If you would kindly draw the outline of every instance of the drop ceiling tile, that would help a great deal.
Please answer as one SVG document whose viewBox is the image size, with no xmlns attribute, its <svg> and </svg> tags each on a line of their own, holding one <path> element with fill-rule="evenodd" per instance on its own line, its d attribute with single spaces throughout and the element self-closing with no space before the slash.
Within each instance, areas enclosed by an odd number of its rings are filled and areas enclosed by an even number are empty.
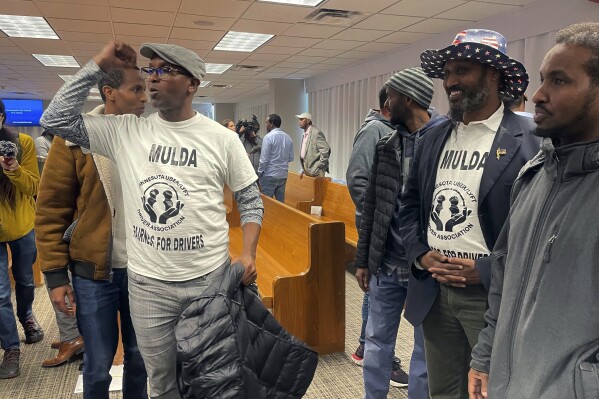
<svg viewBox="0 0 599 399">
<path fill-rule="evenodd" d="M 170 31 L 170 27 L 163 26 L 147 25 L 136 24 L 118 23 L 113 24 L 115 34 L 118 35 L 139 36 L 160 37 L 167 37 Z"/>
<path fill-rule="evenodd" d="M 221 0 L 204 0 L 200 1 L 196 0 L 182 0 L 179 12 L 200 15 L 226 17 L 239 17 L 248 8 L 251 3 L 247 1 Z"/>
<path fill-rule="evenodd" d="M 14 46 L 10 47 L 0 47 L 0 53 L 4 56 L 6 56 L 14 54 L 31 54 L 33 53 L 28 51 L 26 52 L 21 48 Z M 1 65 L 1 60 L 0 63 Z"/>
<path fill-rule="evenodd" d="M 80 4 L 74 4 L 38 1 L 36 4 L 46 18 L 57 18 L 81 20 L 102 21 L 110 21 L 108 6 L 99 6 Z"/>
<path fill-rule="evenodd" d="M 538 0 L 484 0 L 484 2 L 489 3 L 497 3 L 515 5 L 525 5 L 534 2 Z"/>
<path fill-rule="evenodd" d="M 515 10 L 519 9 L 519 6 L 500 4 L 484 3 L 476 1 L 472 1 L 437 15 L 437 17 L 442 18 L 478 21 L 488 17 Z"/>
<path fill-rule="evenodd" d="M 331 37 L 330 39 L 343 40 L 354 41 L 352 40 L 361 41 L 373 41 L 381 37 L 388 35 L 389 33 L 388 31 L 384 31 L 361 29 L 357 29 L 351 28 L 346 30 Z"/>
<path fill-rule="evenodd" d="M 344 50 L 321 49 L 318 48 L 310 48 L 299 53 L 298 56 L 307 56 L 328 57 L 333 57 L 338 55 L 344 52 Z"/>
<path fill-rule="evenodd" d="M 269 72 L 265 71 L 257 74 L 256 77 L 263 78 L 272 79 L 276 79 L 285 77 L 290 74 L 289 73 L 283 72 Z"/>
<path fill-rule="evenodd" d="M 324 71 L 334 69 L 337 67 L 335 65 L 319 63 L 303 69 L 319 70 L 323 70 Z"/>
<path fill-rule="evenodd" d="M 286 78 L 291 79 L 306 79 L 313 76 L 313 74 L 299 73 L 295 74 L 292 74 L 287 76 Z"/>
<path fill-rule="evenodd" d="M 283 5 L 271 3 L 254 2 L 243 15 L 243 18 L 247 19 L 251 19 L 259 21 L 266 21 L 279 22 L 283 21 L 291 23 L 295 23 L 300 21 L 314 10 L 314 8 L 289 5 Z"/>
<path fill-rule="evenodd" d="M 67 45 L 67 43 L 61 40 L 46 40 L 42 39 L 20 38 L 13 38 L 13 42 L 21 48 L 21 49 L 29 54 L 70 54 L 70 49 Z M 5 53 L 4 51 L 0 51 L 0 54 Z"/>
<path fill-rule="evenodd" d="M 270 72 L 285 73 L 289 74 L 290 73 L 294 73 L 299 71 L 299 69 L 295 68 L 276 67 L 271 67 L 273 68 L 269 68 L 266 72 Z"/>
<path fill-rule="evenodd" d="M 3 1 L 0 10 L 2 14 L 11 15 L 36 16 L 43 16 L 40 9 L 37 8 L 33 1 Z"/>
<path fill-rule="evenodd" d="M 314 64 L 309 63 L 295 62 L 285 61 L 280 63 L 276 64 L 276 67 L 295 68 L 300 69 L 310 67 Z"/>
<path fill-rule="evenodd" d="M 104 47 L 106 43 L 101 43 L 99 42 L 95 43 L 91 42 L 65 41 L 66 46 L 73 50 L 79 49 L 82 50 L 92 50 L 99 51 Z"/>
<path fill-rule="evenodd" d="M 328 39 L 314 45 L 313 48 L 345 51 L 353 49 L 362 45 L 368 43 L 365 41 L 341 40 Z"/>
<path fill-rule="evenodd" d="M 264 23 L 260 21 L 251 20 L 247 19 L 241 19 L 236 22 L 231 28 L 230 30 L 238 32 L 246 32 L 268 34 L 277 35 L 281 34 L 290 28 L 293 24 L 286 23 L 282 23 L 272 22 Z"/>
<path fill-rule="evenodd" d="M 171 33 L 170 38 L 177 39 L 196 40 L 205 41 L 214 41 L 218 42 L 225 35 L 226 31 L 220 31 L 200 29 L 190 29 L 186 28 L 174 27 Z"/>
<path fill-rule="evenodd" d="M 110 6 L 117 7 L 132 9 L 143 10 L 148 10 L 168 12 L 173 12 L 177 11 L 177 5 L 178 5 L 176 1 L 154 0 L 145 0 L 141 1 L 137 0 L 108 0 Z"/>
<path fill-rule="evenodd" d="M 426 33 L 442 33 L 454 29 L 454 30 L 466 28 L 472 21 L 446 19 L 434 18 L 430 18 L 411 26 L 403 31 Z"/>
<path fill-rule="evenodd" d="M 170 26 L 172 25 L 175 14 L 171 12 L 149 11 L 136 10 L 116 7 L 110 7 L 112 21 L 115 22 L 135 23 L 139 24 L 163 26 Z"/>
<path fill-rule="evenodd" d="M 176 44 L 183 47 L 191 49 L 212 50 L 218 41 L 216 40 L 212 41 L 192 40 L 180 39 L 172 38 L 167 41 L 171 44 Z"/>
<path fill-rule="evenodd" d="M 329 38 L 334 35 L 344 30 L 344 28 L 340 27 L 327 26 L 314 24 L 298 24 L 294 25 L 284 33 L 288 36 L 294 36 L 310 38 L 320 38 L 324 39 Z"/>
<path fill-rule="evenodd" d="M 272 54 L 293 55 L 299 53 L 303 48 L 289 47 L 273 46 L 269 44 L 265 44 L 267 45 L 262 46 L 254 52 L 257 54 L 263 53 L 268 54 Z"/>
<path fill-rule="evenodd" d="M 48 18 L 47 20 L 54 30 L 59 34 L 64 31 L 69 31 L 93 33 L 106 33 L 111 34 L 112 32 L 110 22 L 106 21 L 75 20 L 73 19 Z"/>
<path fill-rule="evenodd" d="M 270 40 L 267 44 L 274 46 L 291 47 L 306 48 L 311 47 L 322 40 L 311 38 L 300 37 L 286 36 L 277 36 Z"/>
<path fill-rule="evenodd" d="M 211 50 L 207 55 L 208 59 L 209 58 L 233 60 L 235 62 L 237 62 L 247 58 L 248 54 L 247 53 L 239 52 L 221 51 L 215 50 Z"/>
<path fill-rule="evenodd" d="M 186 28 L 197 29 L 197 28 L 213 30 L 230 30 L 236 19 L 234 18 L 229 18 L 209 16 L 201 16 L 189 14 L 184 14 L 178 13 L 173 26 Z"/>
<path fill-rule="evenodd" d="M 272 54 L 254 53 L 247 57 L 246 60 L 269 61 L 275 61 L 279 62 L 289 58 L 289 55 L 285 54 Z"/>
<path fill-rule="evenodd" d="M 356 60 L 355 59 L 341 58 L 330 58 L 321 62 L 321 64 L 334 65 L 342 66 L 347 65 L 349 65 L 356 62 Z"/>
<path fill-rule="evenodd" d="M 418 33 L 401 31 L 399 32 L 392 33 L 382 38 L 375 40 L 379 43 L 404 44 L 408 44 L 413 43 L 417 41 L 422 40 L 432 35 L 428 33 Z M 410 27 L 406 29 L 411 29 Z"/>
<path fill-rule="evenodd" d="M 351 28 L 362 29 L 382 30 L 391 31 L 396 31 L 417 23 L 423 20 L 423 18 L 417 17 L 380 14 L 376 14 L 356 24 Z"/>
<path fill-rule="evenodd" d="M 463 4 L 468 0 L 446 0 L 442 1 L 436 0 L 403 0 L 388 8 L 383 11 L 384 14 L 402 15 L 409 16 L 430 17 Z"/>
<path fill-rule="evenodd" d="M 85 42 L 104 43 L 104 45 L 113 39 L 112 34 L 103 34 L 80 32 L 64 32 L 60 35 L 62 40 L 68 41 Z"/>
<path fill-rule="evenodd" d="M 380 54 L 371 52 L 350 50 L 352 51 L 349 51 L 341 54 L 336 57 L 341 58 L 345 58 L 358 60 L 376 58 L 380 56 Z"/>
<path fill-rule="evenodd" d="M 363 12 L 370 13 L 375 13 L 380 11 L 384 9 L 397 2 L 397 0 L 329 0 L 325 5 L 326 8 L 346 10 Z"/>
<path fill-rule="evenodd" d="M 166 43 L 165 37 L 151 37 L 143 36 L 121 35 L 117 35 L 117 39 L 123 41 L 123 42 L 132 46 L 139 46 L 144 43 Z"/>
<path fill-rule="evenodd" d="M 298 62 L 314 64 L 315 63 L 321 62 L 326 59 L 328 58 L 324 56 L 306 56 L 298 54 L 290 57 L 285 61 L 294 62 Z"/>
<path fill-rule="evenodd" d="M 354 50 L 361 51 L 369 51 L 381 53 L 388 53 L 393 52 L 402 46 L 404 44 L 392 43 L 386 43 L 372 42 L 356 48 Z"/>
</svg>

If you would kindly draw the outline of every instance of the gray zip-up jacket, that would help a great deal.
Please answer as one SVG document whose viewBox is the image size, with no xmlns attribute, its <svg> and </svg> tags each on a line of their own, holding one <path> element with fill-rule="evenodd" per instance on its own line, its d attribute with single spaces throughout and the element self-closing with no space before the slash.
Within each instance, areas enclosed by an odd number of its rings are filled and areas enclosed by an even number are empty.
<svg viewBox="0 0 599 399">
<path fill-rule="evenodd" d="M 599 213 L 599 141 L 554 148 L 550 140 L 543 141 L 542 152 L 524 166 L 513 188 L 510 214 L 493 251 L 492 276 L 489 294 L 489 308 L 485 316 L 488 325 L 481 333 L 472 353 L 471 367 L 489 374 L 488 397 L 494 399 L 599 399 Z"/>
<path fill-rule="evenodd" d="M 351 198 L 356 208 L 356 225 L 359 229 L 360 224 L 364 197 L 374 156 L 376 149 L 377 142 L 384 137 L 393 132 L 395 128 L 381 113 L 371 109 L 365 119 L 354 139 L 352 152 L 350 157 L 346 175 L 346 179 Z"/>
</svg>

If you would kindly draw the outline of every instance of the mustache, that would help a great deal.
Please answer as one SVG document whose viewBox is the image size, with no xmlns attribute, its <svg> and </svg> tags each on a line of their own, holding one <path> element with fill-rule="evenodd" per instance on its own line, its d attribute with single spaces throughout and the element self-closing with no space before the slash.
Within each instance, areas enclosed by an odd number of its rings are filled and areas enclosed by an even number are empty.
<svg viewBox="0 0 599 399">
<path fill-rule="evenodd" d="M 549 115 L 552 115 L 552 113 L 547 110 L 542 104 L 536 104 L 535 107 L 535 112 L 539 112 L 540 111 Z"/>
</svg>

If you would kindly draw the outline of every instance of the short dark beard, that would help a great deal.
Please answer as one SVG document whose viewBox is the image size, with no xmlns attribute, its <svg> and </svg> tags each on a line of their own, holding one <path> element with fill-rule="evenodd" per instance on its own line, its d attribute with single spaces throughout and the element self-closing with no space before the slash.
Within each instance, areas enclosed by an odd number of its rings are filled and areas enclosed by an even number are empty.
<svg viewBox="0 0 599 399">
<path fill-rule="evenodd" d="M 588 93 L 586 101 L 583 102 L 584 105 L 580 112 L 573 118 L 569 121 L 560 125 L 545 129 L 537 127 L 534 132 L 535 135 L 542 138 L 549 138 L 556 142 L 564 141 L 568 143 L 580 142 L 586 133 L 590 131 L 593 127 L 594 121 L 590 120 L 592 116 L 590 111 L 595 99 L 594 93 Z"/>
<path fill-rule="evenodd" d="M 462 92 L 462 99 L 460 102 L 450 103 L 449 118 L 456 124 L 463 121 L 463 117 L 465 113 L 469 113 L 481 109 L 485 104 L 489 94 L 488 85 L 486 81 L 487 71 L 488 70 L 484 69 L 476 87 L 472 89 L 460 88 Z M 455 88 L 451 87 L 448 91 L 452 91 Z"/>
</svg>

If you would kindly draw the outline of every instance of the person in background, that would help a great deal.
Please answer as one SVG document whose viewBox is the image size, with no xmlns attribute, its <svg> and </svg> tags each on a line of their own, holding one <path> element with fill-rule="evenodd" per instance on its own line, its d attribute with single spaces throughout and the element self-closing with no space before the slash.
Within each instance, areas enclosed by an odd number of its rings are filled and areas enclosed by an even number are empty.
<svg viewBox="0 0 599 399">
<path fill-rule="evenodd" d="M 229 119 L 225 119 L 222 123 L 223 126 L 234 132 L 236 131 L 236 128 L 235 123 L 233 120 Z"/>
<path fill-rule="evenodd" d="M 507 96 L 502 98 L 502 101 L 505 107 L 513 111 L 515 114 L 528 117 L 533 119 L 533 114 L 525 111 L 525 105 L 526 101 L 528 101 L 527 97 L 524 93 L 523 95 L 516 97 L 518 98 L 514 98 Z"/>
<path fill-rule="evenodd" d="M 384 85 L 380 90 L 378 96 L 379 110 L 371 109 L 368 113 L 363 123 L 354 138 L 352 152 L 350 156 L 346 177 L 347 184 L 349 192 L 356 209 L 355 216 L 355 224 L 359 231 L 364 197 L 369 177 L 373 159 L 376 151 L 376 144 L 380 139 L 394 131 L 394 127 L 389 120 L 391 114 L 386 104 L 387 98 L 386 88 Z M 359 345 L 351 357 L 355 364 L 362 366 L 363 361 L 365 337 L 365 330 L 368 317 L 368 305 L 369 291 L 365 291 L 363 296 L 361 333 L 359 339 Z"/>
<path fill-rule="evenodd" d="M 43 168 L 47 157 L 51 147 L 54 136 L 55 135 L 45 129 L 42 134 L 37 138 L 36 138 L 34 142 L 37 155 L 38 164 L 40 175 L 42 174 Z"/>
<path fill-rule="evenodd" d="M 127 260 L 123 197 L 118 169 L 110 160 L 56 136 L 47 161 L 48 167 L 41 184 L 37 205 L 36 219 L 37 241 L 43 270 L 55 309 L 62 342 L 57 356 L 44 362 L 44 368 L 62 364 L 83 349 L 83 340 L 85 344 L 83 372 L 84 398 L 95 399 L 108 398 L 111 379 L 109 372 L 117 349 L 119 334 L 119 315 L 124 354 L 123 398 L 147 398 L 146 370 L 137 343 L 129 309 Z M 145 83 L 136 69 L 110 70 L 99 82 L 98 88 L 105 105 L 97 107 L 90 115 L 116 115 L 133 114 L 139 117 L 143 113 L 146 100 Z M 76 319 L 72 315 L 67 303 L 75 308 Z M 69 280 L 69 269 L 72 276 L 72 289 Z M 75 320 L 84 339 L 79 336 Z"/>
<path fill-rule="evenodd" d="M 305 112 L 296 116 L 299 121 L 299 125 L 304 131 L 302 138 L 302 145 L 300 151 L 300 160 L 302 167 L 300 178 L 305 174 L 311 177 L 324 177 L 329 170 L 329 159 L 331 151 L 328 143 L 324 135 L 312 122 L 312 117 L 310 113 Z"/>
<path fill-rule="evenodd" d="M 279 115 L 275 114 L 270 114 L 266 120 L 266 124 L 267 134 L 264 138 L 259 167 L 257 171 L 260 181 L 262 192 L 269 197 L 275 197 L 279 202 L 284 202 L 285 198 L 285 191 L 288 172 L 288 164 L 293 161 L 294 157 L 293 148 L 293 143 L 289 135 L 280 129 L 282 121 Z"/>
<path fill-rule="evenodd" d="M 251 122 L 251 126 L 246 129 L 242 127 L 243 131 L 240 134 L 240 139 L 245 149 L 248 156 L 253 167 L 255 172 L 257 172 L 259 166 L 263 139 L 257 134 L 260 129 L 260 124 L 255 120 Z"/>
<path fill-rule="evenodd" d="M 0 100 L 0 143 L 3 150 L 7 148 L 11 151 L 0 154 L 0 346 L 4 352 L 0 370 L 0 379 L 16 378 L 20 373 L 20 342 L 11 297 L 11 288 L 9 276 L 8 249 L 10 247 L 12 262 L 12 272 L 15 282 L 16 313 L 25 333 L 25 343 L 30 344 L 41 341 L 45 335 L 33 314 L 32 307 L 34 296 L 33 266 L 37 255 L 34 232 L 35 196 L 38 192 L 40 177 L 36 157 L 34 141 L 30 136 L 10 130 L 3 125 L 6 119 L 4 103 Z"/>
</svg>

